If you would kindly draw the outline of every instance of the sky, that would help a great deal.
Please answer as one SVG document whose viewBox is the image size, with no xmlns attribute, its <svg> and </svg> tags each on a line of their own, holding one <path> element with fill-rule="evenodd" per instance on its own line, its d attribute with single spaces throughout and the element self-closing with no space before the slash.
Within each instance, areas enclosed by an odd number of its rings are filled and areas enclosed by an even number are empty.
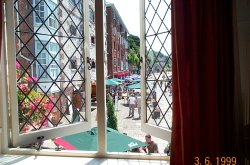
<svg viewBox="0 0 250 165">
<path fill-rule="evenodd" d="M 167 33 L 160 33 L 171 29 L 171 12 L 167 12 L 168 8 L 167 4 L 165 3 L 169 4 L 171 0 L 164 0 L 166 1 L 161 1 L 160 6 L 158 1 L 151 1 L 152 6 L 148 8 L 146 16 L 148 20 L 152 20 L 152 18 L 154 18 L 152 24 L 151 24 L 154 30 L 156 30 L 156 31 L 153 31 L 152 28 L 148 28 L 149 24 L 145 20 L 146 26 L 147 35 L 154 34 L 157 30 L 158 28 L 160 35 L 159 33 L 157 37 L 151 36 L 152 37 L 147 37 L 146 45 L 147 49 L 151 47 L 154 51 L 160 51 L 164 54 L 166 55 L 171 53 L 171 38 L 170 36 L 169 38 Z M 140 15 L 139 0 L 106 0 L 106 2 L 109 2 L 114 4 L 120 15 L 130 34 L 140 37 Z M 159 5 L 159 7 L 157 11 L 158 15 L 154 16 L 155 10 L 151 7 L 154 6 L 155 7 Z M 164 25 L 160 23 L 162 18 L 164 22 Z M 149 1 L 146 1 L 146 7 Z M 164 45 L 164 47 L 161 46 Z"/>
<path fill-rule="evenodd" d="M 129 34 L 135 35 L 139 37 L 140 33 L 140 29 L 139 12 L 139 0 L 106 0 L 106 2 L 109 2 L 114 4 L 120 15 L 129 32 Z"/>
</svg>

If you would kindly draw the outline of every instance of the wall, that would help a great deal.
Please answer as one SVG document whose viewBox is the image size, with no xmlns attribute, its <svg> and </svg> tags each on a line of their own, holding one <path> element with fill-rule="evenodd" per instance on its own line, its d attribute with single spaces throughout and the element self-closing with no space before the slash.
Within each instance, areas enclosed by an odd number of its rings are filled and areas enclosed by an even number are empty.
<svg viewBox="0 0 250 165">
<path fill-rule="evenodd" d="M 250 129 L 250 78 L 250 26 L 250 0 L 236 0 L 236 11 L 237 31 L 237 35 L 239 36 L 236 36 L 238 44 L 237 43 L 238 49 L 238 58 L 236 56 L 236 61 L 238 60 L 238 63 L 239 69 L 237 72 L 237 63 L 236 66 L 236 77 L 238 72 L 239 74 L 238 78 L 240 82 L 238 85 L 240 86 L 239 90 L 240 96 L 239 94 L 238 96 L 236 92 L 236 97 L 239 97 L 240 102 L 239 107 L 236 107 L 236 114 L 238 115 L 240 122 L 238 123 L 244 127 L 243 130 L 238 130 L 238 131 L 243 137 L 243 142 L 241 142 L 245 151 L 245 157 L 248 151 L 249 153 L 250 143 L 249 139 Z M 250 163 L 250 159 L 248 156 L 248 163 Z M 240 129 L 241 127 L 237 128 Z M 237 77 L 236 80 L 237 82 Z"/>
</svg>

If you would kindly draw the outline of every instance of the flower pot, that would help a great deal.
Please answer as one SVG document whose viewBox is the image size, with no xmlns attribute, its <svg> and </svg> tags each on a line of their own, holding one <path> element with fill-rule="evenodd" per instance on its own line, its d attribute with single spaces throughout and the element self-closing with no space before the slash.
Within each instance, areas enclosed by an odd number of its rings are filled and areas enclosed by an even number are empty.
<svg viewBox="0 0 250 165">
<path fill-rule="evenodd" d="M 74 91 L 72 95 L 72 105 L 74 109 L 79 108 L 77 109 L 81 109 L 82 105 L 82 95 L 80 91 L 78 90 L 76 91 Z"/>
</svg>

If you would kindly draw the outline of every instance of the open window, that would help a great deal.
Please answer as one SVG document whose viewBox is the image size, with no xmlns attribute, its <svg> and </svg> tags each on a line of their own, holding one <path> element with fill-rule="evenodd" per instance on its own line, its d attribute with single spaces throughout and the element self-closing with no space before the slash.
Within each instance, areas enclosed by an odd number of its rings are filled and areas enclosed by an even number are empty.
<svg viewBox="0 0 250 165">
<path fill-rule="evenodd" d="M 86 79 L 88 79 L 89 72 L 85 67 L 85 60 L 88 48 L 84 49 L 84 35 L 82 25 L 89 27 L 89 24 L 85 25 L 82 11 L 77 5 L 82 6 L 83 1 L 79 1 L 72 7 L 71 3 L 41 0 L 41 1 L 17 1 L 6 1 L 8 7 L 7 18 L 8 22 L 7 26 L 8 44 L 7 42 L 8 60 L 10 89 L 10 101 L 12 146 L 18 146 L 32 143 L 42 136 L 46 139 L 50 139 L 90 129 L 90 125 L 91 121 L 89 104 L 90 100 L 86 86 Z M 72 25 L 75 29 L 74 38 L 67 29 L 72 29 Z M 76 72 L 71 72 L 72 60 L 75 60 L 74 68 Z M 25 5 L 27 10 L 22 10 Z M 71 24 L 66 23 L 71 21 Z"/>
<path fill-rule="evenodd" d="M 171 43 L 171 0 L 161 0 L 157 1 L 145 0 L 141 0 L 141 43 L 141 49 L 142 65 L 141 70 L 142 80 L 141 84 L 142 88 L 142 108 L 143 112 L 142 125 L 142 130 L 151 134 L 155 136 L 166 140 L 170 142 L 171 140 L 172 114 L 172 71 L 171 66 L 172 66 Z"/>
</svg>

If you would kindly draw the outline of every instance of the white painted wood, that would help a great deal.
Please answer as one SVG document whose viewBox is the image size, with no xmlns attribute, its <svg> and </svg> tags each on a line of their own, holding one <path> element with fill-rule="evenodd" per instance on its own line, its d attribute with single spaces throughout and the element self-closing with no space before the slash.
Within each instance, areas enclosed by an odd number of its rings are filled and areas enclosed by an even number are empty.
<svg viewBox="0 0 250 165">
<path fill-rule="evenodd" d="M 145 51 L 146 47 L 145 34 L 145 14 L 144 16 L 145 10 L 145 0 L 140 0 L 140 5 L 139 3 L 140 11 L 140 55 L 143 59 L 143 62 L 141 64 L 141 71 L 140 69 L 141 77 L 141 104 L 142 112 L 141 116 L 142 118 L 141 123 L 143 126 L 145 122 L 146 124 L 146 108 L 147 110 L 146 103 L 146 77 L 145 72 L 146 68 L 145 61 Z"/>
<path fill-rule="evenodd" d="M 89 121 L 90 127 L 89 129 L 91 129 L 91 79 L 90 70 L 87 69 L 89 65 L 87 62 L 87 57 L 90 57 L 90 41 L 89 16 L 89 0 L 83 0 L 84 8 L 83 16 L 84 20 L 84 42 L 85 62 L 85 85 L 86 109 L 86 116 L 88 123 Z"/>
<path fill-rule="evenodd" d="M 7 35 L 6 30 L 6 6 L 4 2 L 4 23 L 1 24 L 3 31 L 2 45 L 1 54 L 1 67 L 0 75 L 1 79 L 0 84 L 0 108 L 1 113 L 0 111 L 1 116 L 0 117 L 2 130 L 0 136 L 0 145 L 1 149 L 0 153 L 1 153 L 8 149 L 9 139 L 8 115 L 8 100 L 9 94 L 7 84 L 8 84 L 7 79 L 7 70 L 6 72 L 7 66 L 7 61 L 6 57 L 7 53 L 6 42 Z"/>
<path fill-rule="evenodd" d="M 93 152 L 89 151 L 88 152 L 80 151 L 64 150 L 59 152 L 57 151 L 53 151 L 45 149 L 38 151 L 37 151 L 33 149 L 20 149 L 13 148 L 6 150 L 4 154 L 21 155 L 28 155 L 45 156 L 49 156 L 53 157 L 57 156 L 72 157 L 80 157 L 97 158 L 102 158 L 121 159 L 128 159 L 147 160 L 166 160 L 166 161 L 170 160 L 170 157 L 165 154 L 151 154 L 149 155 L 145 153 L 133 153 L 129 152 L 115 153 L 114 152 L 106 154 L 102 156 L 97 152 Z"/>
<path fill-rule="evenodd" d="M 99 1 L 95 1 L 95 8 L 96 28 L 96 53 L 98 58 L 96 58 L 96 78 L 97 98 L 97 115 L 98 121 L 97 119 L 98 133 L 98 156 L 102 157 L 106 155 L 107 149 L 106 125 L 106 90 L 104 72 L 105 67 L 104 60 L 105 56 L 104 51 L 104 32 L 103 21 L 104 1 L 102 0 L 97 0 Z"/>
</svg>

